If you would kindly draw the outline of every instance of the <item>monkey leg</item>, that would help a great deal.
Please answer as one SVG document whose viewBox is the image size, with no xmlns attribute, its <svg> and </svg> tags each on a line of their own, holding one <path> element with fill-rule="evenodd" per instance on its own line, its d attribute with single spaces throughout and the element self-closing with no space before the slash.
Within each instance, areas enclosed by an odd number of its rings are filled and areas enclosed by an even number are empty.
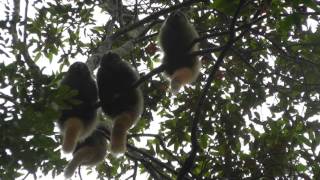
<svg viewBox="0 0 320 180">
<path fill-rule="evenodd" d="M 79 165 L 84 164 L 88 162 L 92 162 L 92 160 L 96 154 L 95 150 L 97 150 L 93 147 L 84 146 L 74 153 L 73 158 L 69 163 L 65 169 L 64 172 L 64 176 L 67 178 L 71 178 L 74 173 L 76 169 Z"/>
<path fill-rule="evenodd" d="M 69 153 L 73 151 L 78 141 L 78 139 L 80 135 L 83 130 L 83 124 L 81 120 L 77 118 L 71 118 L 67 120 L 64 125 L 64 137 L 63 141 L 62 148 L 64 152 Z"/>
<path fill-rule="evenodd" d="M 171 76 L 171 90 L 173 94 L 177 94 L 180 88 L 184 85 L 192 82 L 194 79 L 195 74 L 193 70 L 187 67 L 185 67 L 183 68 L 177 69 Z"/>
<path fill-rule="evenodd" d="M 124 153 L 126 150 L 127 136 L 127 132 L 133 124 L 135 122 L 136 116 L 131 113 L 123 113 L 115 118 L 113 124 L 113 126 L 111 134 L 111 153 L 115 155 Z"/>
</svg>

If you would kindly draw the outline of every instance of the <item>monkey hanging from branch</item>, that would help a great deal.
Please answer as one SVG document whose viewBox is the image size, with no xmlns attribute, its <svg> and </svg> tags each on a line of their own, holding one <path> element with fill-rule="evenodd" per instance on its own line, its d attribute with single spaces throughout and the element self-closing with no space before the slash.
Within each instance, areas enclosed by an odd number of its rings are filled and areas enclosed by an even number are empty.
<svg viewBox="0 0 320 180">
<path fill-rule="evenodd" d="M 127 135 L 127 131 L 137 122 L 141 115 L 143 111 L 143 97 L 141 89 L 138 87 L 132 88 L 133 84 L 139 79 L 138 73 L 133 69 L 131 65 L 121 59 L 117 54 L 110 52 L 102 57 L 98 71 L 97 76 L 97 80 L 99 91 L 99 96 L 101 103 L 102 109 L 106 115 L 110 117 L 113 121 L 113 125 L 112 125 L 110 142 L 111 146 L 111 153 L 115 155 L 123 153 L 126 151 Z"/>
<path fill-rule="evenodd" d="M 65 178 L 70 178 L 74 173 L 77 167 L 80 165 L 92 166 L 97 164 L 104 160 L 105 157 L 107 152 L 107 146 L 106 135 L 108 131 L 107 130 L 106 126 L 102 123 L 100 123 L 89 137 L 88 137 L 83 141 L 77 144 L 77 145 L 73 153 L 73 157 L 71 161 L 70 161 L 65 169 L 64 174 Z"/>
<path fill-rule="evenodd" d="M 198 43 L 194 42 L 199 36 L 193 25 L 189 21 L 184 13 L 180 11 L 175 11 L 169 15 L 163 24 L 160 30 L 159 37 L 159 43 L 161 48 L 164 53 L 162 64 L 165 65 L 165 73 L 171 81 L 171 90 L 173 94 L 176 94 L 183 85 L 193 82 L 198 76 L 200 71 L 201 63 L 197 57 L 191 54 L 191 52 L 199 50 Z"/>
<path fill-rule="evenodd" d="M 62 150 L 67 153 L 72 153 L 77 143 L 85 139 L 92 133 L 96 126 L 96 114 L 97 112 L 94 106 L 98 99 L 98 91 L 97 86 L 95 81 L 92 77 L 88 68 L 86 64 L 81 62 L 76 62 L 71 65 L 61 82 L 61 84 L 69 87 L 73 90 L 77 90 L 77 95 L 73 98 L 80 103 L 70 103 L 70 108 L 62 110 L 61 116 L 58 120 L 58 125 L 61 131 L 63 138 L 62 146 Z"/>
</svg>

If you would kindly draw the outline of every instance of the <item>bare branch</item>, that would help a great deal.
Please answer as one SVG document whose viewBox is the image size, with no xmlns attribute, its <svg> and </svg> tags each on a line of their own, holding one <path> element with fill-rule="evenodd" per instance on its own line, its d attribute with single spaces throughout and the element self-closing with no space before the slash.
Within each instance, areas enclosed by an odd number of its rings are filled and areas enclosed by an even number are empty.
<svg viewBox="0 0 320 180">
<path fill-rule="evenodd" d="M 26 180 L 27 178 L 30 174 L 30 172 L 28 172 L 23 178 L 22 180 Z"/>
<path fill-rule="evenodd" d="M 24 19 L 25 17 L 24 22 L 24 36 L 23 39 L 24 37 L 23 41 L 25 45 L 26 44 L 27 36 L 27 31 L 26 33 L 27 29 L 27 24 L 28 14 L 29 0 L 25 0 L 26 4 L 25 10 L 25 14 L 24 17 L 25 15 Z"/>
<path fill-rule="evenodd" d="M 78 171 L 79 179 L 82 180 L 81 169 L 81 164 L 78 168 Z"/>
<path fill-rule="evenodd" d="M 134 171 L 132 177 L 133 175 L 133 180 L 136 180 L 137 172 L 138 164 L 136 160 L 135 162 Z"/>
</svg>

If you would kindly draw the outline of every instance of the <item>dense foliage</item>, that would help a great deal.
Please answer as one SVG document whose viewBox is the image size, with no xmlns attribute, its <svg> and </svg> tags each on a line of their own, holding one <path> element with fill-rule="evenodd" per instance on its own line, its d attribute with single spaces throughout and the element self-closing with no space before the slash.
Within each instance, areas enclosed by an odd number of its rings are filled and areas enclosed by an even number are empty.
<svg viewBox="0 0 320 180">
<path fill-rule="evenodd" d="M 142 76 L 154 69 L 160 64 L 162 55 L 157 44 L 157 36 L 161 24 L 167 15 L 178 9 L 185 12 L 200 34 L 199 42 L 201 50 L 196 53 L 202 61 L 201 75 L 198 80 L 175 96 L 170 93 L 167 80 L 160 73 L 141 81 L 145 99 L 145 110 L 141 119 L 135 128 L 130 131 L 128 152 L 124 156 L 117 158 L 108 155 L 103 163 L 96 168 L 99 179 L 124 179 L 128 177 L 134 179 L 142 174 L 147 174 L 150 179 L 255 179 L 261 178 L 296 179 L 320 179 L 320 124 L 318 118 L 320 107 L 320 30 L 318 21 L 320 16 L 320 2 L 316 0 L 191 0 L 182 2 L 178 0 L 167 1 L 161 0 L 142 1 L 124 0 L 77 0 L 73 1 L 61 0 L 13 0 L 0 2 L 0 178 L 11 179 L 32 175 L 36 178 L 39 173 L 57 175 L 62 173 L 67 161 L 61 157 L 60 136 L 54 122 L 59 116 L 56 106 L 64 106 L 66 100 L 70 100 L 75 93 L 66 88 L 58 88 L 58 83 L 69 64 L 80 59 L 86 61 L 92 71 L 97 67 L 100 55 L 112 50 L 116 52 L 136 67 Z M 51 64 L 57 65 L 51 72 L 44 65 Z M 104 116 L 98 116 L 105 121 Z"/>
</svg>

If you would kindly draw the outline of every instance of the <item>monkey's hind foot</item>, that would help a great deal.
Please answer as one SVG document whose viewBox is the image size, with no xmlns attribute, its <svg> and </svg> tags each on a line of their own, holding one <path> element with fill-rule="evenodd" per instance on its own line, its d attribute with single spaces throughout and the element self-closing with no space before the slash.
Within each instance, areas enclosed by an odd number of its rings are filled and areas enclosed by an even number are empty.
<svg viewBox="0 0 320 180">
<path fill-rule="evenodd" d="M 114 120 L 114 122 L 111 134 L 111 153 L 116 156 L 119 154 L 123 154 L 126 151 L 127 147 L 127 130 L 130 128 L 134 121 L 130 115 L 128 114 L 125 114 L 121 115 Z"/>
<path fill-rule="evenodd" d="M 66 153 L 71 153 L 74 149 L 78 141 L 80 134 L 83 130 L 83 125 L 80 119 L 76 118 L 69 118 L 65 123 L 64 140 L 63 138 L 62 150 Z"/>
<path fill-rule="evenodd" d="M 110 149 L 112 154 L 116 156 L 119 154 L 121 154 L 125 153 L 126 149 L 127 139 L 127 132 L 125 131 L 121 132 L 117 130 L 114 130 L 111 136 L 111 149 Z"/>
<path fill-rule="evenodd" d="M 195 74 L 192 69 L 185 67 L 183 68 L 177 69 L 170 78 L 171 78 L 171 91 L 173 94 L 177 94 L 179 92 L 180 88 L 186 84 L 191 83 L 195 78 Z"/>
</svg>

